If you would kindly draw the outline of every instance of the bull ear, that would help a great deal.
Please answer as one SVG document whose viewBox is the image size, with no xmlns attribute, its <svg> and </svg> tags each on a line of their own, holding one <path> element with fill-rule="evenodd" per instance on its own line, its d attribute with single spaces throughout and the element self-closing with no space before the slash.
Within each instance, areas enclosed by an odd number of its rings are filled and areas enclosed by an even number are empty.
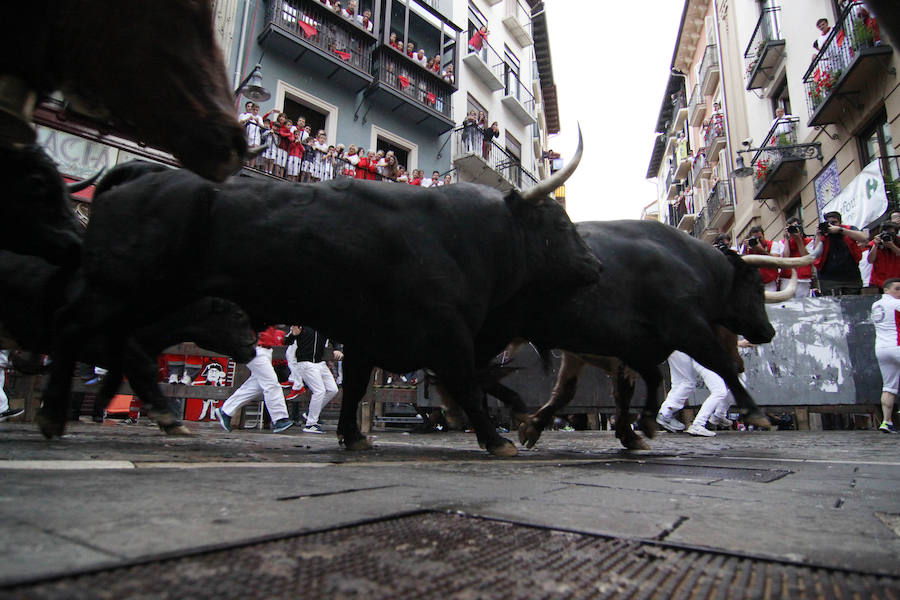
<svg viewBox="0 0 900 600">
<path fill-rule="evenodd" d="M 102 168 L 89 178 L 76 183 L 67 184 L 67 188 L 70 195 L 81 191 L 95 184 L 106 168 Z"/>
</svg>

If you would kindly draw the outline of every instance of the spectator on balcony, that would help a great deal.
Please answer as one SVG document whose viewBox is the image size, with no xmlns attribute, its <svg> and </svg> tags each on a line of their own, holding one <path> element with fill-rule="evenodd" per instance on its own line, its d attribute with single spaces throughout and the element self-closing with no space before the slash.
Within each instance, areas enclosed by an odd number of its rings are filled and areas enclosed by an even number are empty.
<svg viewBox="0 0 900 600">
<path fill-rule="evenodd" d="M 401 165 L 398 165 L 398 173 L 396 179 L 397 183 L 408 183 L 409 179 L 405 166 Z"/>
<path fill-rule="evenodd" d="M 379 180 L 378 169 L 378 159 L 375 150 L 370 150 L 367 155 L 366 175 L 366 179 L 371 180 Z"/>
<path fill-rule="evenodd" d="M 412 179 L 409 180 L 409 185 L 421 186 L 422 182 L 422 171 L 418 169 L 413 170 Z"/>
<path fill-rule="evenodd" d="M 440 67 L 441 65 L 441 58 L 439 54 L 436 54 L 432 60 L 432 65 L 431 70 L 440 75 L 441 71 Z"/>
<path fill-rule="evenodd" d="M 327 133 L 323 130 L 319 130 L 311 146 L 312 154 L 311 176 L 313 181 L 320 181 L 324 179 L 326 170 L 325 163 L 325 159 L 329 146 L 327 143 Z"/>
<path fill-rule="evenodd" d="M 359 160 L 358 151 L 354 144 L 350 144 L 348 147 L 344 157 L 343 175 L 346 177 L 355 177 L 356 171 L 356 166 Z"/>
<path fill-rule="evenodd" d="M 300 170 L 301 160 L 304 150 L 303 145 L 300 138 L 302 129 L 295 129 L 288 151 L 287 170 L 287 178 L 293 182 L 297 182 Z"/>
<path fill-rule="evenodd" d="M 778 106 L 775 110 L 775 117 L 770 126 L 770 131 L 772 131 L 772 136 L 769 141 L 769 145 L 776 145 L 780 146 L 789 145 L 793 142 L 793 136 L 796 120 L 792 115 L 786 114 L 783 106 Z"/>
<path fill-rule="evenodd" d="M 452 85 L 454 84 L 455 78 L 453 68 L 453 63 L 447 65 L 442 74 L 442 77 L 444 81 Z"/>
<path fill-rule="evenodd" d="M 741 254 L 771 255 L 772 251 L 773 241 L 765 239 L 763 228 L 757 225 L 750 228 L 748 236 L 743 242 Z M 778 269 L 772 268 L 759 268 L 765 290 L 773 292 L 777 290 Z"/>
<path fill-rule="evenodd" d="M 371 10 L 365 9 L 362 14 L 357 16 L 357 22 L 365 29 L 370 33 L 373 33 L 374 26 L 371 17 Z"/>
<path fill-rule="evenodd" d="M 264 153 L 264 169 L 266 173 L 273 174 L 275 161 L 278 153 L 278 145 L 277 124 L 269 119 L 264 120 L 266 130 L 264 134 L 266 149 Z"/>
<path fill-rule="evenodd" d="M 452 184 L 452 177 L 450 174 L 446 174 L 444 178 L 442 185 L 448 185 Z"/>
<path fill-rule="evenodd" d="M 409 58 L 413 58 L 415 54 L 415 47 L 413 42 L 408 42 L 407 47 L 407 55 Z"/>
<path fill-rule="evenodd" d="M 343 12 L 341 1 L 337 0 L 333 3 L 332 7 L 332 10 L 335 14 L 343 16 L 344 10 Z"/>
<path fill-rule="evenodd" d="M 255 103 L 250 101 L 245 104 L 245 112 L 239 116 L 239 123 L 245 127 L 248 141 L 248 146 L 258 146 L 261 142 L 261 133 L 265 123 L 259 113 L 259 106 Z M 246 163 L 249 167 L 254 158 L 248 158 Z"/>
<path fill-rule="evenodd" d="M 278 149 L 275 161 L 274 174 L 277 177 L 284 178 L 289 147 L 293 136 L 291 132 L 292 123 L 283 112 L 278 115 L 278 128 L 276 132 L 278 141 Z"/>
<path fill-rule="evenodd" d="M 439 170 L 434 170 L 431 179 L 422 181 L 421 186 L 426 188 L 437 187 L 441 186 L 440 175 Z"/>
<path fill-rule="evenodd" d="M 878 23 L 874 17 L 869 12 L 867 8 L 863 6 L 859 6 L 856 11 L 856 19 L 862 23 L 867 31 L 860 36 L 867 35 L 871 37 L 871 44 L 876 46 L 881 44 L 880 31 Z M 869 40 L 856 39 L 856 43 L 861 43 Z"/>
<path fill-rule="evenodd" d="M 898 230 L 898 225 L 890 220 L 882 224 L 881 231 L 869 244 L 868 263 L 872 265 L 872 271 L 869 283 L 880 289 L 884 287 L 887 279 L 900 278 L 900 243 L 897 238 Z"/>
<path fill-rule="evenodd" d="M 824 50 L 827 39 L 831 32 L 831 28 L 827 18 L 821 18 L 816 21 L 816 27 L 820 33 L 819 37 L 813 42 L 813 46 L 816 51 L 813 56 L 814 58 Z"/>
<path fill-rule="evenodd" d="M 357 159 L 355 163 L 355 179 L 367 179 L 368 165 L 368 156 L 364 148 L 360 147 L 357 153 Z"/>
<path fill-rule="evenodd" d="M 488 26 L 484 25 L 476 31 L 470 39 L 468 43 L 469 51 L 472 52 L 480 52 L 489 35 Z"/>
<path fill-rule="evenodd" d="M 434 64 L 434 60 L 433 58 L 429 58 L 426 63 L 425 68 L 430 71 L 435 71 Z"/>
<path fill-rule="evenodd" d="M 392 32 L 389 38 L 389 45 L 393 48 L 400 52 L 403 52 L 403 43 L 398 40 L 397 34 Z"/>
<path fill-rule="evenodd" d="M 819 290 L 821 295 L 831 296 L 860 294 L 862 282 L 858 265 L 862 254 L 860 245 L 868 242 L 867 234 L 853 227 L 842 224 L 841 214 L 835 210 L 824 214 L 825 221 L 819 225 L 816 245 L 812 253 L 816 258 L 815 265 L 818 275 Z"/>
<path fill-rule="evenodd" d="M 399 173 L 399 166 L 396 157 L 393 152 L 389 152 L 386 156 L 386 163 L 383 175 L 390 180 L 397 180 Z"/>
<path fill-rule="evenodd" d="M 420 48 L 412 59 L 424 68 L 427 67 L 428 60 L 426 56 L 424 48 Z"/>
<path fill-rule="evenodd" d="M 777 247 L 773 245 L 771 253 L 785 258 L 792 257 L 802 257 L 811 254 L 814 248 L 814 238 L 805 234 L 799 218 L 791 217 L 786 220 L 786 228 L 783 241 L 778 243 Z M 797 268 L 798 282 L 794 298 L 805 298 L 810 297 L 812 269 L 811 265 Z M 780 277 L 783 281 L 791 278 L 791 269 L 781 269 Z"/>
<path fill-rule="evenodd" d="M 474 110 L 470 110 L 467 114 L 466 118 L 463 122 L 462 138 L 466 153 L 470 153 L 474 152 L 476 135 L 477 135 L 477 112 Z"/>
<path fill-rule="evenodd" d="M 348 0 L 347 8 L 341 11 L 343 17 L 355 21 L 357 16 L 357 0 Z"/>
<path fill-rule="evenodd" d="M 494 138 L 499 137 L 499 126 L 497 121 L 495 121 L 489 126 L 482 127 L 483 138 L 482 145 L 482 155 L 485 160 L 489 160 Z"/>
</svg>

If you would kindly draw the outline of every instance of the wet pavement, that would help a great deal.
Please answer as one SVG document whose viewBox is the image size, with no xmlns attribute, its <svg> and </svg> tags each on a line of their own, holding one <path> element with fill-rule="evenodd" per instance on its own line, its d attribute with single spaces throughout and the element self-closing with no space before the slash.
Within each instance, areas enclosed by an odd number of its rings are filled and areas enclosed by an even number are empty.
<svg viewBox="0 0 900 600">
<path fill-rule="evenodd" d="M 215 424 L 190 424 L 194 438 L 167 438 L 151 425 L 72 423 L 63 440 L 45 441 L 31 424 L 3 423 L 0 432 L 0 584 L 229 544 L 276 535 L 316 531 L 420 511 L 444 511 L 588 534 L 598 534 L 862 572 L 900 576 L 900 459 L 897 454 L 900 437 L 876 432 L 723 432 L 711 439 L 661 433 L 651 443 L 652 451 L 623 451 L 611 432 L 546 432 L 536 447 L 510 459 L 496 459 L 481 451 L 471 433 L 439 433 L 424 435 L 377 432 L 373 451 L 349 453 L 338 447 L 332 430 L 323 435 L 304 434 L 298 427 L 279 435 L 253 430 L 224 432 Z"/>
</svg>

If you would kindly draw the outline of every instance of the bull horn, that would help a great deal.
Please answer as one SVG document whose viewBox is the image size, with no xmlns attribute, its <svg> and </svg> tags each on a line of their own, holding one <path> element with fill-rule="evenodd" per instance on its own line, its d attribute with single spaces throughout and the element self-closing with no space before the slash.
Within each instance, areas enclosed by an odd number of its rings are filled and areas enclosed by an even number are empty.
<svg viewBox="0 0 900 600">
<path fill-rule="evenodd" d="M 815 259 L 814 255 L 808 255 L 800 257 L 788 257 L 790 258 L 753 254 L 740 256 L 746 264 L 758 267 L 778 267 L 786 269 L 791 268 L 796 268 L 810 265 L 814 263 Z"/>
<path fill-rule="evenodd" d="M 261 145 L 250 146 L 247 151 L 248 157 L 256 157 L 265 150 L 266 146 L 265 144 L 259 144 Z"/>
<path fill-rule="evenodd" d="M 796 270 L 792 269 L 792 273 L 787 287 L 781 291 L 775 292 L 765 291 L 765 303 L 777 303 L 786 301 L 792 298 L 796 291 L 798 278 Z"/>
<path fill-rule="evenodd" d="M 73 194 L 83 190 L 92 185 L 94 185 L 105 169 L 101 169 L 89 178 L 78 182 L 67 184 L 68 194 Z"/>
<path fill-rule="evenodd" d="M 583 143 L 581 130 L 579 123 L 578 128 L 578 144 L 575 155 L 565 167 L 547 179 L 520 194 L 521 199 L 531 202 L 537 203 L 556 189 L 564 184 L 567 179 L 572 175 L 581 160 L 583 152 Z"/>
</svg>

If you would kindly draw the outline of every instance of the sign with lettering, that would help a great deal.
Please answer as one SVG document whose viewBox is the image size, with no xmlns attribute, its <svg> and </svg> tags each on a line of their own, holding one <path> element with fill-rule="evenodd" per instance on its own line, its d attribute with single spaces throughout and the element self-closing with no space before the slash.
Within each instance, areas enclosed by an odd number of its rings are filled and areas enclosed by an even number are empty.
<svg viewBox="0 0 900 600">
<path fill-rule="evenodd" d="M 841 214 L 843 223 L 862 229 L 882 216 L 887 209 L 888 203 L 879 159 L 875 159 L 864 168 L 850 183 L 845 189 L 823 207 L 822 214 L 835 210 Z"/>
<path fill-rule="evenodd" d="M 83 179 L 90 177 L 102 169 L 108 169 L 117 164 L 119 150 L 109 146 L 90 141 L 84 138 L 50 128 L 37 125 L 36 130 L 38 143 L 48 154 L 55 163 L 62 174 L 68 175 L 74 178 Z"/>
<path fill-rule="evenodd" d="M 819 220 L 822 221 L 822 216 L 824 213 L 823 207 L 836 197 L 841 192 L 839 173 L 835 159 L 832 159 L 815 179 L 814 183 Z"/>
</svg>

